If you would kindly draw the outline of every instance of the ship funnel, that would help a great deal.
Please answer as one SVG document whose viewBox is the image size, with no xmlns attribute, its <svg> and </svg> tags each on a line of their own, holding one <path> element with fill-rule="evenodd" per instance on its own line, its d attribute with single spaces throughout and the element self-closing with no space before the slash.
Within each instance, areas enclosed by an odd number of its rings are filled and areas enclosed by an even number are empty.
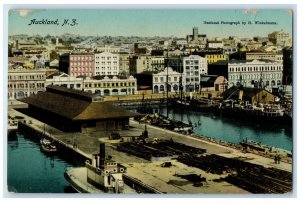
<svg viewBox="0 0 300 202">
<path fill-rule="evenodd" d="M 100 169 L 104 169 L 105 155 L 106 157 L 105 152 L 105 143 L 100 143 Z"/>
</svg>

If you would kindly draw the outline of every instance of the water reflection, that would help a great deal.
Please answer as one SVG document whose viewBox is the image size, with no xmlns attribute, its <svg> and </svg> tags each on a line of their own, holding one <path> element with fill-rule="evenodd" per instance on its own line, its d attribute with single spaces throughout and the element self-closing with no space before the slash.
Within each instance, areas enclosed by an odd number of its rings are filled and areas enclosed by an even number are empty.
<svg viewBox="0 0 300 202">
<path fill-rule="evenodd" d="M 63 156 L 52 155 L 48 155 L 40 151 L 39 141 L 26 137 L 27 136 L 21 133 L 17 133 L 17 139 L 8 141 L 7 154 L 7 179 L 8 189 L 10 192 L 27 193 L 75 193 L 70 188 L 66 188 L 70 185 L 67 182 L 64 177 L 64 172 L 66 168 L 71 167 L 82 166 L 82 163 L 72 158 L 72 156 L 62 155 Z"/>
<path fill-rule="evenodd" d="M 235 143 L 239 143 L 245 139 L 251 140 L 272 146 L 288 150 L 289 152 L 292 148 L 292 127 L 289 126 L 276 124 L 277 125 L 266 124 L 252 123 L 252 122 L 235 119 L 231 119 L 226 117 L 216 116 L 210 113 L 199 112 L 191 111 L 187 111 L 183 109 L 177 108 L 172 108 L 167 109 L 166 107 L 162 108 L 152 108 L 152 112 L 160 112 L 162 115 L 167 116 L 172 119 L 179 120 L 187 123 L 192 122 L 194 126 L 194 133 L 218 139 L 224 141 Z M 136 109 L 132 109 L 130 110 L 136 111 Z"/>
</svg>

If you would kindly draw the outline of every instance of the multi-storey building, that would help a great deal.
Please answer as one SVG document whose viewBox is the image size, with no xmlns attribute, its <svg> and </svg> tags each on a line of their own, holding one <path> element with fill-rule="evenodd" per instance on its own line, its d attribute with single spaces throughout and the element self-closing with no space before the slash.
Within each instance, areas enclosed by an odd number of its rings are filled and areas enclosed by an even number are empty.
<svg viewBox="0 0 300 202">
<path fill-rule="evenodd" d="M 68 74 L 71 76 L 89 76 L 89 77 L 93 76 L 94 70 L 94 54 L 88 53 L 86 54 L 80 53 L 76 54 L 70 54 L 69 57 L 69 65 Z"/>
<path fill-rule="evenodd" d="M 116 53 L 120 53 L 121 47 L 113 46 L 106 45 L 104 46 L 98 46 L 97 49 L 98 52 L 103 52 Z"/>
<path fill-rule="evenodd" d="M 87 91 L 85 92 L 95 93 L 106 96 L 111 95 L 129 95 L 137 93 L 137 80 L 132 75 L 127 78 L 119 78 L 116 76 L 103 76 L 98 79 L 93 79 L 88 77 L 86 78 L 77 78 L 73 76 L 70 76 L 64 73 L 58 76 L 54 76 L 46 80 L 46 86 L 51 85 L 63 86 L 69 88 L 73 89 Z"/>
<path fill-rule="evenodd" d="M 191 55 L 188 57 L 184 57 L 183 60 L 183 71 L 184 77 L 183 84 L 185 87 L 185 91 L 188 92 L 198 92 L 200 89 L 200 76 L 203 74 L 207 74 L 208 69 L 207 60 L 206 58 L 196 55 Z"/>
<path fill-rule="evenodd" d="M 8 98 L 9 100 L 13 100 L 22 98 L 27 97 L 31 95 L 37 94 L 38 92 L 43 91 L 45 90 L 45 86 L 46 74 L 48 70 L 49 69 L 27 69 L 24 68 L 20 69 L 9 69 L 8 72 Z"/>
<path fill-rule="evenodd" d="M 99 53 L 95 54 L 95 63 L 94 74 L 95 76 L 102 75 L 118 75 L 119 73 L 119 55 L 110 53 L 108 52 L 102 52 L 104 53 Z"/>
<path fill-rule="evenodd" d="M 223 47 L 223 42 L 221 41 L 208 41 L 208 46 L 207 44 L 208 49 L 222 49 Z"/>
<path fill-rule="evenodd" d="M 119 71 L 121 75 L 128 75 L 130 74 L 129 69 L 129 60 L 132 54 L 128 53 L 120 53 L 119 56 Z"/>
<path fill-rule="evenodd" d="M 110 77 L 106 76 L 103 78 L 98 80 L 94 79 L 87 79 L 83 80 L 83 89 L 88 92 L 95 93 L 106 96 L 113 95 L 132 95 L 137 93 L 137 80 L 133 76 L 129 76 L 127 79 L 123 79 L 119 78 L 116 76 Z"/>
<path fill-rule="evenodd" d="M 289 33 L 285 32 L 284 33 L 281 29 L 281 31 L 277 31 L 270 34 L 268 36 L 269 41 L 273 43 L 274 45 L 287 46 L 289 43 Z"/>
<path fill-rule="evenodd" d="M 83 88 L 83 79 L 82 77 L 78 77 L 78 78 L 74 76 L 71 76 L 65 73 L 62 73 L 62 74 L 54 76 L 51 77 L 53 78 L 47 78 L 45 82 L 46 87 L 47 86 L 50 85 L 54 85 L 61 86 L 69 88 L 78 90 L 82 90 Z"/>
<path fill-rule="evenodd" d="M 207 42 L 207 36 L 204 34 L 200 35 L 202 34 L 198 34 L 198 29 L 197 27 L 193 27 L 193 34 L 191 35 L 187 35 L 186 39 L 188 43 L 198 44 L 198 43 L 202 44 L 206 44 Z"/>
<path fill-rule="evenodd" d="M 215 62 L 222 61 L 228 61 L 229 59 L 228 55 L 224 54 L 206 54 L 205 57 L 207 60 L 208 64 L 217 63 Z"/>
<path fill-rule="evenodd" d="M 281 62 L 266 60 L 254 60 L 250 61 L 240 60 L 231 60 L 228 64 L 228 81 L 229 87 L 237 85 L 242 85 L 246 87 L 267 88 L 265 89 L 271 90 L 278 87 L 282 85 L 283 67 Z"/>
<path fill-rule="evenodd" d="M 150 71 L 154 72 L 161 71 L 164 69 L 164 60 L 165 60 L 164 56 L 153 56 L 145 55 L 141 55 L 137 57 L 136 56 L 135 61 L 136 59 L 135 64 L 136 73 L 140 73 L 144 71 Z"/>
<path fill-rule="evenodd" d="M 164 93 L 168 91 L 169 92 L 179 92 L 180 82 L 180 81 L 182 74 L 173 70 L 171 67 L 167 67 L 163 71 L 156 74 L 153 74 L 153 93 Z"/>
<path fill-rule="evenodd" d="M 270 60 L 274 61 L 283 62 L 283 55 L 282 53 L 266 52 L 247 52 L 246 55 L 246 60 Z"/>
<path fill-rule="evenodd" d="M 249 51 L 253 51 L 257 50 L 262 47 L 262 43 L 258 42 L 253 42 L 253 41 L 249 43 L 246 45 L 247 50 Z"/>
</svg>

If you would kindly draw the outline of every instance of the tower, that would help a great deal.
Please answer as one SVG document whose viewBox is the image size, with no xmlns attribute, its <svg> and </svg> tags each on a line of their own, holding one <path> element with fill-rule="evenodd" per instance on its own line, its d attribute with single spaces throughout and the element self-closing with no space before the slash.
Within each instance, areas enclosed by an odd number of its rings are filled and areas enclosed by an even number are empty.
<svg viewBox="0 0 300 202">
<path fill-rule="evenodd" d="M 196 41 L 198 40 L 198 28 L 197 27 L 193 27 L 193 40 Z"/>
<path fill-rule="evenodd" d="M 56 46 L 58 46 L 59 42 L 59 38 L 57 36 L 56 38 Z"/>
</svg>

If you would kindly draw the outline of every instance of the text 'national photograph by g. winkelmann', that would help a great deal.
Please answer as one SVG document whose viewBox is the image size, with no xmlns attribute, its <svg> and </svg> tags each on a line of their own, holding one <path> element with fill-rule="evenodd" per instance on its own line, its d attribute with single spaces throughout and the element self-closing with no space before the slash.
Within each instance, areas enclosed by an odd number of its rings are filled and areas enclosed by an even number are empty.
<svg viewBox="0 0 300 202">
<path fill-rule="evenodd" d="M 126 195 L 161 194 L 198 194 L 193 196 L 203 197 L 208 194 L 241 194 L 245 195 L 268 194 L 289 196 L 293 195 L 293 95 L 293 9 L 172 9 L 168 8 L 152 9 L 106 9 L 98 7 L 86 9 L 73 8 L 67 9 L 7 9 L 8 20 L 7 101 L 7 192 L 11 195 L 18 193 L 92 193 L 101 196 L 112 194 Z"/>
</svg>

